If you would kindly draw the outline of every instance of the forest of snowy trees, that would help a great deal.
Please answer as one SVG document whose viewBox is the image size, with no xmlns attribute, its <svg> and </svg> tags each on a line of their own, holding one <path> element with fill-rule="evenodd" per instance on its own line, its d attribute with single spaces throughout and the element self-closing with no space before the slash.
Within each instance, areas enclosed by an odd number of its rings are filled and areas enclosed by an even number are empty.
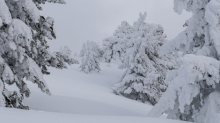
<svg viewBox="0 0 220 123">
<path fill-rule="evenodd" d="M 40 6 L 46 2 L 51 3 L 65 4 L 65 0 L 0 0 L 0 99 L 0 107 L 6 107 L 24 109 L 30 109 L 23 104 L 23 100 L 31 95 L 31 91 L 27 85 L 27 80 L 37 85 L 40 90 L 46 94 L 51 95 L 49 87 L 44 79 L 44 75 L 51 76 L 48 67 L 59 69 L 68 68 L 68 65 L 76 64 L 80 64 L 79 70 L 88 76 L 103 75 L 100 63 L 108 64 L 109 69 L 111 68 L 110 64 L 117 64 L 119 69 L 124 71 L 119 80 L 114 82 L 115 84 L 112 88 L 112 95 L 116 96 L 119 95 L 142 103 L 145 105 L 152 105 L 153 107 L 147 117 L 159 117 L 164 114 L 170 119 L 201 123 L 220 123 L 220 51 L 220 0 L 174 0 L 174 10 L 177 14 L 181 14 L 185 10 L 192 13 L 192 17 L 183 24 L 185 30 L 181 32 L 172 40 L 168 40 L 163 25 L 146 22 L 147 12 L 139 13 L 139 17 L 132 25 L 123 20 L 118 28 L 108 37 L 102 40 L 102 47 L 94 41 L 88 41 L 83 43 L 80 53 L 74 56 L 78 59 L 73 58 L 71 46 L 60 47 L 60 51 L 51 52 L 48 40 L 56 39 L 56 34 L 54 28 L 55 20 L 51 17 L 41 16 L 40 11 L 44 9 Z M 8 90 L 9 85 L 16 85 L 17 90 Z"/>
</svg>

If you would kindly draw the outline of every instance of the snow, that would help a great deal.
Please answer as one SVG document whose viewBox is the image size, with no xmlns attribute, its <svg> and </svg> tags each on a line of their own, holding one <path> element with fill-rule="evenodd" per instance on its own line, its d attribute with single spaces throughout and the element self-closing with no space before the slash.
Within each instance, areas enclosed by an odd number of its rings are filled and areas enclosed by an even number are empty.
<svg viewBox="0 0 220 123">
<path fill-rule="evenodd" d="M 124 97 L 120 96 L 114 94 L 111 89 L 121 76 L 123 74 L 124 70 L 117 69 L 117 64 L 112 63 L 109 65 L 101 62 L 100 66 L 102 70 L 98 73 L 94 72 L 90 74 L 86 74 L 80 71 L 79 64 L 71 66 L 67 69 L 62 70 L 50 69 L 51 75 L 44 77 L 50 89 L 52 96 L 49 96 L 43 93 L 37 88 L 35 83 L 27 82 L 29 87 L 32 91 L 30 97 L 23 100 L 24 104 L 29 106 L 30 110 L 23 110 L 7 108 L 0 108 L 0 114 L 2 123 L 40 123 L 73 123 L 126 123 L 132 123 L 137 122 L 142 123 L 185 123 L 182 121 L 164 119 L 165 115 L 159 118 L 152 118 L 146 117 L 148 113 L 152 108 L 151 105 L 128 99 Z M 79 57 L 73 57 L 79 61 L 81 61 Z M 8 87 L 8 90 L 12 89 L 14 85 Z"/>
<path fill-rule="evenodd" d="M 2 120 L 6 123 L 51 123 L 132 123 L 136 122 L 141 123 L 188 123 L 190 122 L 186 122 L 171 120 L 164 120 L 153 118 L 141 117 L 127 116 L 121 117 L 123 116 L 102 116 L 88 115 L 68 114 L 60 113 L 56 113 L 37 111 L 32 111 L 18 110 L 14 109 L 0 108 L 1 122 Z M 11 114 L 9 115 L 4 115 L 6 114 Z M 13 118 L 11 117 L 13 114 Z"/>
<path fill-rule="evenodd" d="M 18 19 L 13 19 L 11 23 L 9 28 L 8 33 L 14 36 L 15 35 L 20 35 L 25 37 L 26 38 L 31 40 L 32 38 L 32 34 L 31 30 L 25 23 Z"/>
<path fill-rule="evenodd" d="M 5 2 L 5 0 L 0 0 L 0 19 L 1 17 L 0 21 L 1 19 L 0 23 L 1 22 L 0 24 L 1 26 L 3 21 L 5 23 L 8 24 L 11 22 L 12 18 L 9 10 Z"/>
<path fill-rule="evenodd" d="M 43 75 L 40 68 L 38 66 L 34 61 L 33 59 L 29 58 L 24 62 L 26 62 L 24 66 L 28 66 L 29 69 L 28 70 L 29 76 L 25 77 L 27 78 L 27 80 L 34 82 L 35 82 L 35 79 L 38 78 L 37 80 L 40 82 L 36 82 L 41 89 L 42 92 L 45 92 L 50 95 L 49 88 L 46 82 L 43 78 Z"/>
<path fill-rule="evenodd" d="M 171 77 L 169 77 L 170 83 L 167 90 L 166 91 L 160 99 L 160 100 L 151 111 L 148 116 L 154 117 L 158 117 L 159 116 L 165 112 L 170 110 L 175 113 L 176 116 L 172 116 L 171 117 L 172 113 L 169 113 L 168 118 L 174 117 L 179 118 L 178 112 L 174 112 L 179 110 L 181 113 L 185 113 L 185 115 L 189 115 L 187 111 L 187 106 L 190 106 L 197 107 L 198 103 L 193 104 L 198 96 L 202 98 L 205 94 L 203 93 L 202 88 L 206 88 L 204 89 L 208 92 L 205 93 L 210 93 L 206 90 L 212 91 L 212 88 L 214 88 L 218 86 L 219 80 L 219 61 L 213 58 L 204 56 L 198 56 L 190 54 L 183 56 L 183 65 L 180 67 L 181 68 L 170 73 L 168 73 L 168 77 L 170 74 L 174 74 L 174 75 L 171 80 Z M 210 85 L 209 89 L 204 83 L 203 85 L 204 80 L 209 87 Z M 193 111 L 193 116 L 197 115 L 195 111 Z M 206 118 L 209 120 L 212 118 L 208 117 Z M 212 95 L 209 100 L 213 99 Z M 212 123 L 210 122 L 203 122 L 206 123 Z M 198 109 L 194 109 L 192 110 L 197 110 Z M 203 117 L 206 116 L 205 114 Z M 208 114 L 211 115 L 213 114 Z M 202 122 L 197 122 L 200 123 Z"/>
<path fill-rule="evenodd" d="M 196 120 L 197 122 L 202 123 L 219 123 L 220 121 L 220 116 L 219 118 L 220 114 L 219 112 L 220 110 L 219 104 L 220 102 L 220 93 L 217 91 L 213 91 L 215 92 L 212 92 L 206 100 L 206 102 L 202 108 L 200 113 Z"/>
<path fill-rule="evenodd" d="M 168 53 L 171 51 L 181 51 L 185 55 L 183 58 L 183 65 L 179 69 L 168 74 L 168 78 L 165 82 L 170 84 L 168 88 L 157 104 L 152 110 L 149 115 L 154 117 L 159 116 L 163 113 L 168 113 L 168 118 L 177 119 L 188 121 L 194 121 L 198 123 L 210 123 L 219 122 L 219 118 L 212 118 L 219 116 L 218 106 L 216 106 L 216 103 L 219 102 L 217 95 L 214 91 L 219 89 L 220 85 L 219 80 L 220 80 L 219 73 L 220 41 L 219 31 L 220 27 L 219 23 L 220 5 L 220 0 L 174 0 L 174 8 L 175 12 L 181 14 L 182 10 L 192 12 L 192 16 L 184 25 L 188 27 L 175 38 L 161 47 L 160 51 L 161 55 Z M 213 95 L 216 95 L 215 99 Z M 215 110 L 211 109 L 214 107 Z"/>
<path fill-rule="evenodd" d="M 40 18 L 40 13 L 38 9 L 35 4 L 34 4 L 32 0 L 20 0 L 20 4 L 23 5 L 24 8 L 30 16 L 32 20 L 36 23 L 38 23 Z"/>
</svg>

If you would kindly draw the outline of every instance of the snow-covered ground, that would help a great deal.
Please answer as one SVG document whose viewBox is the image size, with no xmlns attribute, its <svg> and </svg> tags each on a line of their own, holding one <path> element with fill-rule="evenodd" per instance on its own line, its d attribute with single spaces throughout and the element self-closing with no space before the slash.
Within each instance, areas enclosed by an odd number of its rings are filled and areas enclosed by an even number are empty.
<svg viewBox="0 0 220 123">
<path fill-rule="evenodd" d="M 5 108 L 0 108 L 0 113 L 1 123 L 68 123 L 132 123 L 136 122 L 141 123 L 184 123 L 181 121 L 171 120 L 165 119 L 165 115 L 159 118 L 152 118 L 146 117 L 148 113 L 152 107 L 151 105 L 145 104 L 119 96 L 114 94 L 111 89 L 117 81 L 121 76 L 124 71 L 117 69 L 117 64 L 112 64 L 109 66 L 105 63 L 101 63 L 100 67 L 103 70 L 99 73 L 86 74 L 80 71 L 79 65 L 75 65 L 71 66 L 67 69 L 63 70 L 50 69 L 52 75 L 48 76 L 45 76 L 45 79 L 49 85 L 52 96 L 49 96 L 41 92 L 37 87 L 37 86 L 31 83 L 27 83 L 32 93 L 30 97 L 24 100 L 24 104 L 29 106 L 30 110 L 24 110 Z M 79 60 L 81 58 L 75 57 Z"/>
</svg>

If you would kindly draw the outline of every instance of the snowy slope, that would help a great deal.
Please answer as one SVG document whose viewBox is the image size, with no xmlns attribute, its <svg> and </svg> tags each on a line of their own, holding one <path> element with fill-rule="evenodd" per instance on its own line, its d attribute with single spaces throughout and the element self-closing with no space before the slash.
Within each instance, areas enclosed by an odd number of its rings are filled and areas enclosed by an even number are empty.
<svg viewBox="0 0 220 123">
<path fill-rule="evenodd" d="M 151 118 L 146 117 L 134 116 L 105 116 L 87 115 L 67 114 L 61 113 L 46 112 L 40 111 L 32 111 L 18 110 L 14 109 L 0 108 L 1 123 L 190 123 L 188 122 L 184 122 L 172 120 Z"/>
<path fill-rule="evenodd" d="M 50 69 L 52 72 L 50 76 L 44 76 L 50 88 L 52 95 L 53 96 L 49 96 L 43 93 L 41 93 L 37 86 L 29 82 L 28 85 L 32 91 L 31 97 L 24 100 L 24 104 L 29 106 L 31 110 L 27 111 L 15 109 L 4 108 L 0 108 L 0 113 L 1 121 L 5 121 L 2 123 L 14 123 L 16 120 L 16 123 L 62 123 L 68 123 L 72 122 L 77 123 L 123 123 L 123 122 L 130 123 L 136 122 L 153 123 L 183 123 L 180 121 L 170 120 L 164 119 L 165 115 L 158 119 L 150 118 L 146 117 L 152 106 L 145 104 L 119 96 L 113 94 L 111 88 L 117 81 L 120 77 L 124 71 L 117 69 L 117 65 L 113 64 L 109 66 L 105 63 L 101 63 L 101 67 L 102 71 L 100 73 L 96 73 L 86 74 L 80 71 L 79 65 L 74 65 L 69 67 L 69 69 L 63 70 Z M 76 57 L 77 59 L 81 58 Z"/>
</svg>

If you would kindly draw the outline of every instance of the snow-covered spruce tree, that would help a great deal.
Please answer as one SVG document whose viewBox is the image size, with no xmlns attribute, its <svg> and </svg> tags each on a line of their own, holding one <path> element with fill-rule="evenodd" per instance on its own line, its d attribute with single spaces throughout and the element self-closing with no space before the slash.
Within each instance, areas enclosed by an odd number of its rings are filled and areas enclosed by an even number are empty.
<svg viewBox="0 0 220 123">
<path fill-rule="evenodd" d="M 102 47 L 97 43 L 93 41 L 91 41 L 93 48 L 94 51 L 99 53 L 96 54 L 98 54 L 98 58 L 101 59 L 102 58 L 104 54 L 104 50 L 103 47 Z"/>
<path fill-rule="evenodd" d="M 112 59 L 116 60 L 117 61 L 124 62 L 124 60 L 126 56 L 126 51 L 127 47 L 126 42 L 127 44 L 128 38 L 129 40 L 131 36 L 133 32 L 133 31 L 132 27 L 125 21 L 124 20 L 114 33 L 113 36 L 110 37 L 103 40 L 103 45 L 105 48 L 104 58 L 107 63 L 110 63 Z"/>
<path fill-rule="evenodd" d="M 105 49 L 101 44 L 100 46 L 97 42 L 96 44 L 95 42 L 97 50 L 99 53 L 99 59 L 102 59 L 104 55 L 105 51 Z"/>
<path fill-rule="evenodd" d="M 98 57 L 99 59 L 103 58 L 103 57 L 105 50 L 104 48 L 97 43 L 93 41 L 90 42 L 94 45 L 93 46 L 94 51 L 99 52 L 98 55 L 99 53 Z M 80 57 L 83 57 L 86 51 L 86 46 L 84 42 L 82 48 L 80 51 Z"/>
<path fill-rule="evenodd" d="M 86 46 L 84 42 L 82 48 L 80 51 L 80 52 L 79 56 L 82 57 L 84 56 L 86 50 Z"/>
<path fill-rule="evenodd" d="M 66 3 L 62 0 L 0 0 L 0 106 L 19 108 L 24 109 L 28 109 L 28 107 L 23 105 L 22 102 L 24 96 L 29 97 L 30 91 L 26 84 L 24 80 L 25 79 L 32 82 L 37 84 L 41 91 L 46 93 L 50 95 L 50 92 L 48 86 L 43 78 L 43 74 L 50 74 L 47 70 L 49 66 L 62 69 L 66 61 L 63 58 L 62 60 L 54 54 L 50 52 L 49 47 L 47 43 L 46 38 L 51 39 L 56 38 L 53 27 L 55 21 L 50 17 L 45 18 L 39 14 L 40 4 L 44 4 L 45 2 L 62 3 Z M 16 84 L 20 92 L 8 90 L 5 85 L 11 85 Z"/>
<path fill-rule="evenodd" d="M 59 52 L 55 52 L 55 54 L 57 58 L 58 61 L 60 61 L 60 63 L 63 68 L 67 68 L 66 64 L 63 62 L 61 61 L 65 61 L 65 62 L 70 65 L 73 64 L 78 64 L 78 61 L 74 59 L 71 57 L 72 53 L 72 51 L 66 46 L 63 47 L 65 48 L 61 47 Z"/>
<path fill-rule="evenodd" d="M 220 56 L 220 0 L 175 0 L 174 2 L 175 4 L 174 9 L 177 13 L 181 14 L 182 10 L 184 9 L 192 13 L 192 17 L 186 22 L 187 28 L 175 38 L 169 42 L 163 45 L 162 49 L 160 51 L 162 55 L 170 52 L 177 51 L 181 51 L 185 54 L 183 61 L 183 65 L 177 70 L 169 72 L 166 80 L 169 86 L 166 92 L 164 93 L 159 102 L 152 110 L 148 115 L 155 117 L 159 116 L 163 113 L 168 113 L 168 118 L 177 119 L 188 121 L 192 121 L 200 123 L 219 123 L 220 121 L 219 115 L 220 109 L 219 107 L 220 103 L 220 78 L 219 74 L 220 64 L 219 60 Z"/>
<path fill-rule="evenodd" d="M 167 70 L 176 68 L 175 63 L 174 57 L 172 55 L 168 55 L 165 57 L 159 57 L 158 52 L 160 46 L 166 42 L 166 35 L 164 35 L 163 27 L 159 25 L 155 24 L 149 24 L 145 22 L 146 17 L 146 13 L 142 14 L 140 12 L 140 17 L 137 22 L 135 22 L 133 27 L 134 29 L 134 33 L 129 40 L 129 43 L 133 45 L 127 52 L 128 54 L 122 66 L 128 68 L 124 74 L 121 79 L 115 86 L 113 89 L 116 94 L 120 94 L 124 96 L 132 99 L 141 101 L 145 103 L 149 102 L 153 105 L 157 103 L 162 94 L 166 89 L 167 85 L 164 81 L 166 74 Z"/>
<path fill-rule="evenodd" d="M 99 71 L 101 70 L 99 66 L 99 62 L 98 59 L 100 55 L 97 49 L 96 44 L 95 42 L 91 41 L 87 41 L 87 44 L 86 49 L 84 53 L 84 55 L 82 59 L 81 65 L 80 66 L 81 70 L 88 74 L 89 73 L 92 71 L 100 72 Z"/>
</svg>

